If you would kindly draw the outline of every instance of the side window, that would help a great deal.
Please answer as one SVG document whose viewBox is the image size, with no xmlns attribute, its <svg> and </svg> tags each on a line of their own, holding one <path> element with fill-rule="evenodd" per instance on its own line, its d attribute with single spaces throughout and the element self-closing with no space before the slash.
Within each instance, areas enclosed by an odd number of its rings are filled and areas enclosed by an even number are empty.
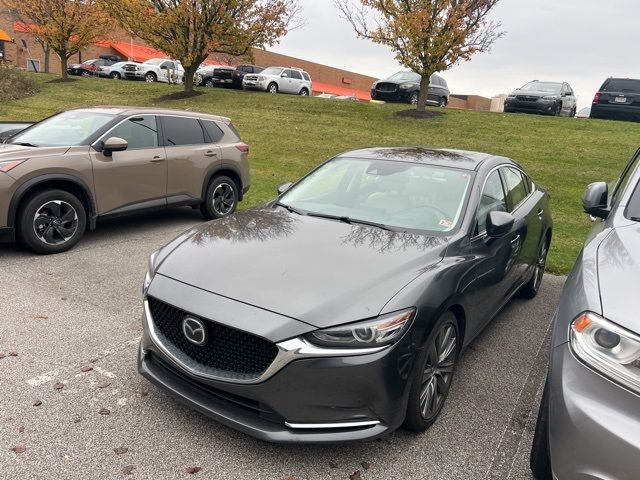
<svg viewBox="0 0 640 480">
<path fill-rule="evenodd" d="M 165 116 L 167 117 L 162 117 L 163 131 L 168 146 L 190 145 L 206 143 L 203 130 L 198 120 L 194 118 Z"/>
<path fill-rule="evenodd" d="M 295 70 L 291 70 L 291 78 L 298 80 L 302 80 L 302 76 L 300 72 Z"/>
<path fill-rule="evenodd" d="M 201 120 L 202 123 L 209 137 L 214 144 L 221 140 L 224 135 L 224 133 L 218 126 L 214 121 Z"/>
<path fill-rule="evenodd" d="M 498 170 L 490 174 L 486 181 L 480 201 L 477 217 L 477 226 L 474 235 L 483 234 L 486 230 L 486 223 L 487 215 L 493 211 L 498 211 L 507 212 L 507 204 L 502 182 Z"/>
<path fill-rule="evenodd" d="M 509 211 L 513 211 L 528 195 L 528 189 L 524 179 L 520 171 L 513 168 L 507 167 L 501 169 L 504 178 L 507 191 L 507 196 L 509 208 Z"/>
<path fill-rule="evenodd" d="M 303 78 L 307 81 L 311 81 L 309 74 L 306 72 L 302 72 L 302 74 Z"/>
<path fill-rule="evenodd" d="M 611 205 L 615 204 L 622 192 L 625 191 L 633 174 L 638 166 L 638 163 L 640 158 L 640 154 L 638 154 L 628 163 L 616 185 L 611 198 Z"/>
<path fill-rule="evenodd" d="M 155 116 L 150 116 L 146 115 L 131 118 L 126 120 L 117 126 L 109 133 L 104 137 L 118 137 L 128 141 L 128 146 L 127 150 L 143 149 L 148 148 L 154 148 L 158 147 L 158 135 L 157 120 Z"/>
<path fill-rule="evenodd" d="M 282 75 L 284 75 L 289 78 L 292 78 L 292 70 L 288 69 L 285 69 L 282 73 Z"/>
</svg>

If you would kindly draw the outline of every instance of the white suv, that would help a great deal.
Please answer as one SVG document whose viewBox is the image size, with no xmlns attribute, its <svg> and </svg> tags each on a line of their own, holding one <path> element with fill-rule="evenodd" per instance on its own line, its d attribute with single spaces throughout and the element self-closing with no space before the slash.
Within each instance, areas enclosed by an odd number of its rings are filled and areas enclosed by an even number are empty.
<svg viewBox="0 0 640 480">
<path fill-rule="evenodd" d="M 147 82 L 182 83 L 184 80 L 184 70 L 180 62 L 172 60 L 159 58 L 153 58 L 141 63 L 135 63 L 129 62 L 123 68 L 126 79 L 143 79 Z"/>
<path fill-rule="evenodd" d="M 243 87 L 246 89 L 256 89 L 266 91 L 273 94 L 280 93 L 294 94 L 304 96 L 309 96 L 312 91 L 312 82 L 308 73 L 300 69 L 295 68 L 275 67 L 270 67 L 257 74 L 248 74 L 243 77 Z"/>
</svg>

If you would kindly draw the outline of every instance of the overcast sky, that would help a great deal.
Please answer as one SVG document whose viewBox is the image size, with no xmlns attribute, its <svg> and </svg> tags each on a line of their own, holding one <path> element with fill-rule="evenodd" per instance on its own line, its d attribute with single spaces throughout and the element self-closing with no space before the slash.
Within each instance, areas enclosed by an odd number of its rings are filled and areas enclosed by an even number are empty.
<svg viewBox="0 0 640 480">
<path fill-rule="evenodd" d="M 638 23 L 640 4 L 639 0 L 501 0 L 491 16 L 502 23 L 507 35 L 496 43 L 490 53 L 478 54 L 469 62 L 459 64 L 444 74 L 453 93 L 491 96 L 502 93 L 507 93 L 533 79 L 568 81 L 577 93 L 580 107 L 587 106 L 606 77 L 615 76 L 640 78 L 640 65 L 638 50 L 640 43 L 640 30 Z M 293 31 L 271 50 L 278 52 L 380 78 L 386 77 L 401 69 L 390 50 L 365 40 L 358 40 L 348 24 L 340 18 L 331 0 L 300 0 L 303 6 L 306 25 L 301 29 Z"/>
</svg>

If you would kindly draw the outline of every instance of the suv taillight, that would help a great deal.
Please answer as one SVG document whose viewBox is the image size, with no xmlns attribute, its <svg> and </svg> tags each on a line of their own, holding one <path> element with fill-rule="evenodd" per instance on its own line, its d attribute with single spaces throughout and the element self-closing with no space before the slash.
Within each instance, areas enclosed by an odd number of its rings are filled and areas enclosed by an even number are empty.
<svg viewBox="0 0 640 480">
<path fill-rule="evenodd" d="M 249 147 L 247 144 L 241 143 L 236 145 L 235 145 L 237 149 L 244 153 L 248 153 L 249 151 Z"/>
<path fill-rule="evenodd" d="M 594 104 L 598 104 L 600 102 L 601 96 L 602 95 L 601 92 L 597 92 L 595 95 L 592 103 Z"/>
</svg>

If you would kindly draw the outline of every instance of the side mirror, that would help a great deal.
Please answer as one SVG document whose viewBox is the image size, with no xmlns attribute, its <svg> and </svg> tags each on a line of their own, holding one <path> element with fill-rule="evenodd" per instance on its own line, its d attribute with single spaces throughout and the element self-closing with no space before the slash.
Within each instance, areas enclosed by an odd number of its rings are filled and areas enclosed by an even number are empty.
<svg viewBox="0 0 640 480">
<path fill-rule="evenodd" d="M 608 186 L 606 182 L 597 182 L 589 185 L 586 190 L 583 196 L 582 201 L 585 212 L 594 217 L 601 218 L 607 218 L 610 212 L 608 205 Z"/>
<path fill-rule="evenodd" d="M 280 76 L 283 78 L 288 78 L 288 75 L 285 73 L 284 73 Z"/>
<path fill-rule="evenodd" d="M 116 137 L 109 137 L 109 138 L 101 142 L 101 149 L 102 153 L 106 156 L 112 156 L 112 152 L 125 151 L 128 147 L 128 142 L 122 138 Z"/>
<path fill-rule="evenodd" d="M 511 231 L 515 222 L 515 217 L 510 213 L 498 211 L 492 211 L 487 214 L 486 228 L 487 235 L 491 238 L 500 238 L 505 236 Z"/>
<path fill-rule="evenodd" d="M 280 195 L 284 193 L 288 190 L 290 189 L 293 184 L 292 182 L 288 182 L 279 186 L 277 189 L 278 194 Z"/>
</svg>

